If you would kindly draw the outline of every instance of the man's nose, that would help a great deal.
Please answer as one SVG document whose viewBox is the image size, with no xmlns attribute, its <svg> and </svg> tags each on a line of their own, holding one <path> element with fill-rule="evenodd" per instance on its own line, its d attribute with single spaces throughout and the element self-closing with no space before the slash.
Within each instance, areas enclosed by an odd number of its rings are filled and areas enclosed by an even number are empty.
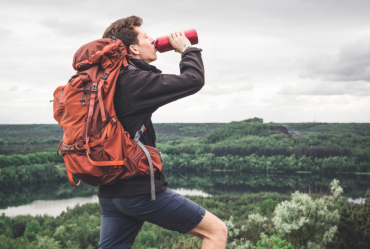
<svg viewBox="0 0 370 249">
<path fill-rule="evenodd" d="M 155 41 L 153 38 L 149 37 L 149 40 L 152 45 Z"/>
</svg>

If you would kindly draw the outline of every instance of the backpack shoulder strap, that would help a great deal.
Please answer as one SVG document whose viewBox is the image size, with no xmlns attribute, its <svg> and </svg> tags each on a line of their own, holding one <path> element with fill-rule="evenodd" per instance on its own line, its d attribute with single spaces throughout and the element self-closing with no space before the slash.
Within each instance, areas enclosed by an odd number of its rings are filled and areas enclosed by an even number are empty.
<svg viewBox="0 0 370 249">
<path fill-rule="evenodd" d="M 137 69 L 137 68 L 129 64 L 128 66 L 122 68 L 120 72 L 119 71 L 119 76 L 131 70 Z"/>
</svg>

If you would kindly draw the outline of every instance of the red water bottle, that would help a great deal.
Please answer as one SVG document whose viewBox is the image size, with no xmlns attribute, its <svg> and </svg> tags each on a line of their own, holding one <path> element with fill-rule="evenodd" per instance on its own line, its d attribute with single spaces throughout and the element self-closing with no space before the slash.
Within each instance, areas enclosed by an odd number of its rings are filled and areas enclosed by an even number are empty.
<svg viewBox="0 0 370 249">
<path fill-rule="evenodd" d="M 155 46 L 158 51 L 162 53 L 165 52 L 172 50 L 174 50 L 167 36 L 163 36 L 156 39 Z M 198 37 L 197 33 L 195 29 L 191 29 L 191 30 L 184 31 L 185 36 L 187 37 L 192 45 L 197 44 L 198 44 Z"/>
</svg>

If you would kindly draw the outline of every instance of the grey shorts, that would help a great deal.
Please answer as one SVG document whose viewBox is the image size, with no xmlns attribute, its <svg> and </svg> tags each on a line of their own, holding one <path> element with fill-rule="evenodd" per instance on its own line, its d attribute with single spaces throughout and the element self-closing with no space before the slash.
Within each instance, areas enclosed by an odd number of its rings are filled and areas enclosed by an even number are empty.
<svg viewBox="0 0 370 249">
<path fill-rule="evenodd" d="M 102 218 L 99 249 L 113 249 L 130 248 L 134 242 L 137 235 L 145 221 L 149 222 L 170 230 L 182 233 L 186 233 L 198 225 L 205 215 L 205 209 L 199 205 L 169 189 L 156 194 L 156 201 L 151 201 L 150 195 L 131 196 L 116 198 L 109 198 L 99 197 L 99 202 L 101 210 Z"/>
</svg>

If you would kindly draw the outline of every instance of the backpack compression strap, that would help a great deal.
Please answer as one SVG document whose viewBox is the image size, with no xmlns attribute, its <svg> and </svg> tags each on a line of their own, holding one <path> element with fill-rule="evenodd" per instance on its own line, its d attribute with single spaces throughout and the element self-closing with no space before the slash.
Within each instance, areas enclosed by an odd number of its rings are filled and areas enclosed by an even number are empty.
<svg viewBox="0 0 370 249">
<path fill-rule="evenodd" d="M 136 132 L 134 139 L 144 152 L 148 160 L 150 167 L 151 186 L 151 199 L 152 201 L 156 200 L 155 191 L 154 177 L 154 173 L 153 166 L 150 154 L 144 145 L 139 141 L 140 137 L 146 129 L 144 123 L 141 127 L 141 129 Z"/>
</svg>

